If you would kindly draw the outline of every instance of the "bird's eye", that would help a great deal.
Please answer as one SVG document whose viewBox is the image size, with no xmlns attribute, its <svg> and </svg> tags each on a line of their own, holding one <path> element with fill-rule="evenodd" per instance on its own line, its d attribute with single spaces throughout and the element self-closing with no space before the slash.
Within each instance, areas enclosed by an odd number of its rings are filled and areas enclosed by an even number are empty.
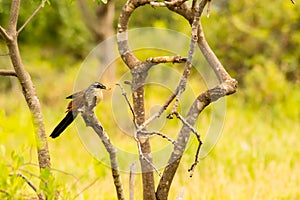
<svg viewBox="0 0 300 200">
<path fill-rule="evenodd" d="M 100 88 L 102 87 L 98 84 L 97 83 L 96 88 Z"/>
</svg>

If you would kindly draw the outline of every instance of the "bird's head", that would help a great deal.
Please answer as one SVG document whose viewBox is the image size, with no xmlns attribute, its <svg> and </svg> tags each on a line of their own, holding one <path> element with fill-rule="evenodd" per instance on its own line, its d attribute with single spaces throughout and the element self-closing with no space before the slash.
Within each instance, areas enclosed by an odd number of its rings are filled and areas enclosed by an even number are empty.
<svg viewBox="0 0 300 200">
<path fill-rule="evenodd" d="M 90 86 L 95 89 L 100 89 L 107 90 L 107 87 L 104 85 L 98 82 L 95 82 Z"/>
</svg>

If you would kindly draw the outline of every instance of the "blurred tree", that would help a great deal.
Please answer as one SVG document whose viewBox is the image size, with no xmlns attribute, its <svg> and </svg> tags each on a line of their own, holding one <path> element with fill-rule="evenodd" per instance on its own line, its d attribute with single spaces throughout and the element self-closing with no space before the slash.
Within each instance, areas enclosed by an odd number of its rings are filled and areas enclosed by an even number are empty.
<svg viewBox="0 0 300 200">
<path fill-rule="evenodd" d="M 250 2 L 242 1 L 237 1 L 233 2 L 222 0 L 213 3 L 210 20 L 203 18 L 202 22 L 205 26 L 208 41 L 214 41 L 221 38 L 222 43 L 215 43 L 213 47 L 220 58 L 229 69 L 241 82 L 247 71 L 251 70 L 255 64 L 264 65 L 264 61 L 271 61 L 275 63 L 280 71 L 284 73 L 289 80 L 296 81 L 300 81 L 300 71 L 298 64 L 300 61 L 300 51 L 298 47 L 300 42 L 300 7 L 297 3 L 295 7 L 289 0 L 279 2 L 275 4 L 270 0 L 263 1 L 255 0 Z M 113 8 L 114 1 L 108 1 L 107 6 L 101 5 L 95 9 L 91 7 L 97 3 L 85 0 L 78 0 L 81 8 L 79 11 L 73 3 L 67 3 L 56 0 L 52 0 L 50 7 L 45 7 L 43 12 L 39 13 L 39 19 L 33 19 L 32 23 L 28 25 L 19 39 L 21 43 L 31 44 L 38 43 L 39 45 L 48 46 L 48 50 L 52 48 L 56 51 L 60 50 L 70 55 L 81 58 L 85 56 L 95 41 L 103 40 L 104 36 L 113 34 L 112 26 L 116 27 L 117 19 L 124 1 L 116 0 L 115 7 L 115 12 Z M 187 30 L 184 21 L 178 15 L 173 13 L 161 12 L 162 8 L 155 8 L 159 14 L 151 16 L 151 20 L 144 20 L 149 18 L 153 9 L 149 6 L 142 9 L 138 9 L 134 14 L 130 23 L 132 27 L 140 27 L 151 26 L 167 28 L 171 28 L 178 31 Z M 28 10 L 34 10 L 37 3 L 34 1 L 22 1 L 21 9 L 19 18 L 21 23 L 28 17 Z M 0 23 L 7 23 L 10 0 L 2 0 L 0 3 Z M 117 14 L 112 18 L 114 12 Z M 103 14 L 107 13 L 105 18 Z M 104 18 L 103 22 L 99 20 Z M 222 17 L 214 17 L 217 15 Z"/>
<path fill-rule="evenodd" d="M 204 30 L 206 32 L 210 41 L 215 41 L 218 37 L 222 42 L 213 44 L 216 53 L 224 63 L 229 68 L 231 73 L 241 81 L 247 72 L 256 65 L 263 65 L 267 61 L 271 61 L 285 74 L 287 78 L 293 81 L 300 81 L 300 70 L 298 66 L 300 59 L 300 51 L 298 47 L 300 42 L 300 7 L 292 5 L 290 1 L 282 1 L 275 3 L 269 0 L 265 1 L 253 0 L 255 1 L 234 1 L 236 2 L 222 1 L 214 2 L 210 20 L 203 19 L 203 23 L 209 27 Z M 213 17 L 217 11 L 221 17 Z M 208 24 L 217 24 L 217 26 L 211 26 Z"/>
</svg>

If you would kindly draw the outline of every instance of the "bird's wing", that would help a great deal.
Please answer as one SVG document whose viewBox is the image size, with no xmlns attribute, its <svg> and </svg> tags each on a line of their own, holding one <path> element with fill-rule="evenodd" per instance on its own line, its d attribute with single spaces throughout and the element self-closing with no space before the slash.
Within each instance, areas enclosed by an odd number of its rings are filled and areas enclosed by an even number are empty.
<svg viewBox="0 0 300 200">
<path fill-rule="evenodd" d="M 85 91 L 80 91 L 78 92 L 77 92 L 66 97 L 66 99 L 74 99 L 78 97 L 83 96 L 84 92 Z"/>
</svg>

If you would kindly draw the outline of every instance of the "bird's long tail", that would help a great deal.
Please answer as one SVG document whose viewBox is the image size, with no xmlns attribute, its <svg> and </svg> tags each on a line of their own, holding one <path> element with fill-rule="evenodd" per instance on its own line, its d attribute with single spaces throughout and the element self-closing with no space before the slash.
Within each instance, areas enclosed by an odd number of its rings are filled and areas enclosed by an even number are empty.
<svg viewBox="0 0 300 200">
<path fill-rule="evenodd" d="M 63 119 L 56 127 L 51 134 L 50 137 L 55 138 L 59 136 L 69 125 L 73 122 L 77 115 L 78 114 L 71 111 L 69 112 L 68 112 L 66 116 Z"/>
</svg>

